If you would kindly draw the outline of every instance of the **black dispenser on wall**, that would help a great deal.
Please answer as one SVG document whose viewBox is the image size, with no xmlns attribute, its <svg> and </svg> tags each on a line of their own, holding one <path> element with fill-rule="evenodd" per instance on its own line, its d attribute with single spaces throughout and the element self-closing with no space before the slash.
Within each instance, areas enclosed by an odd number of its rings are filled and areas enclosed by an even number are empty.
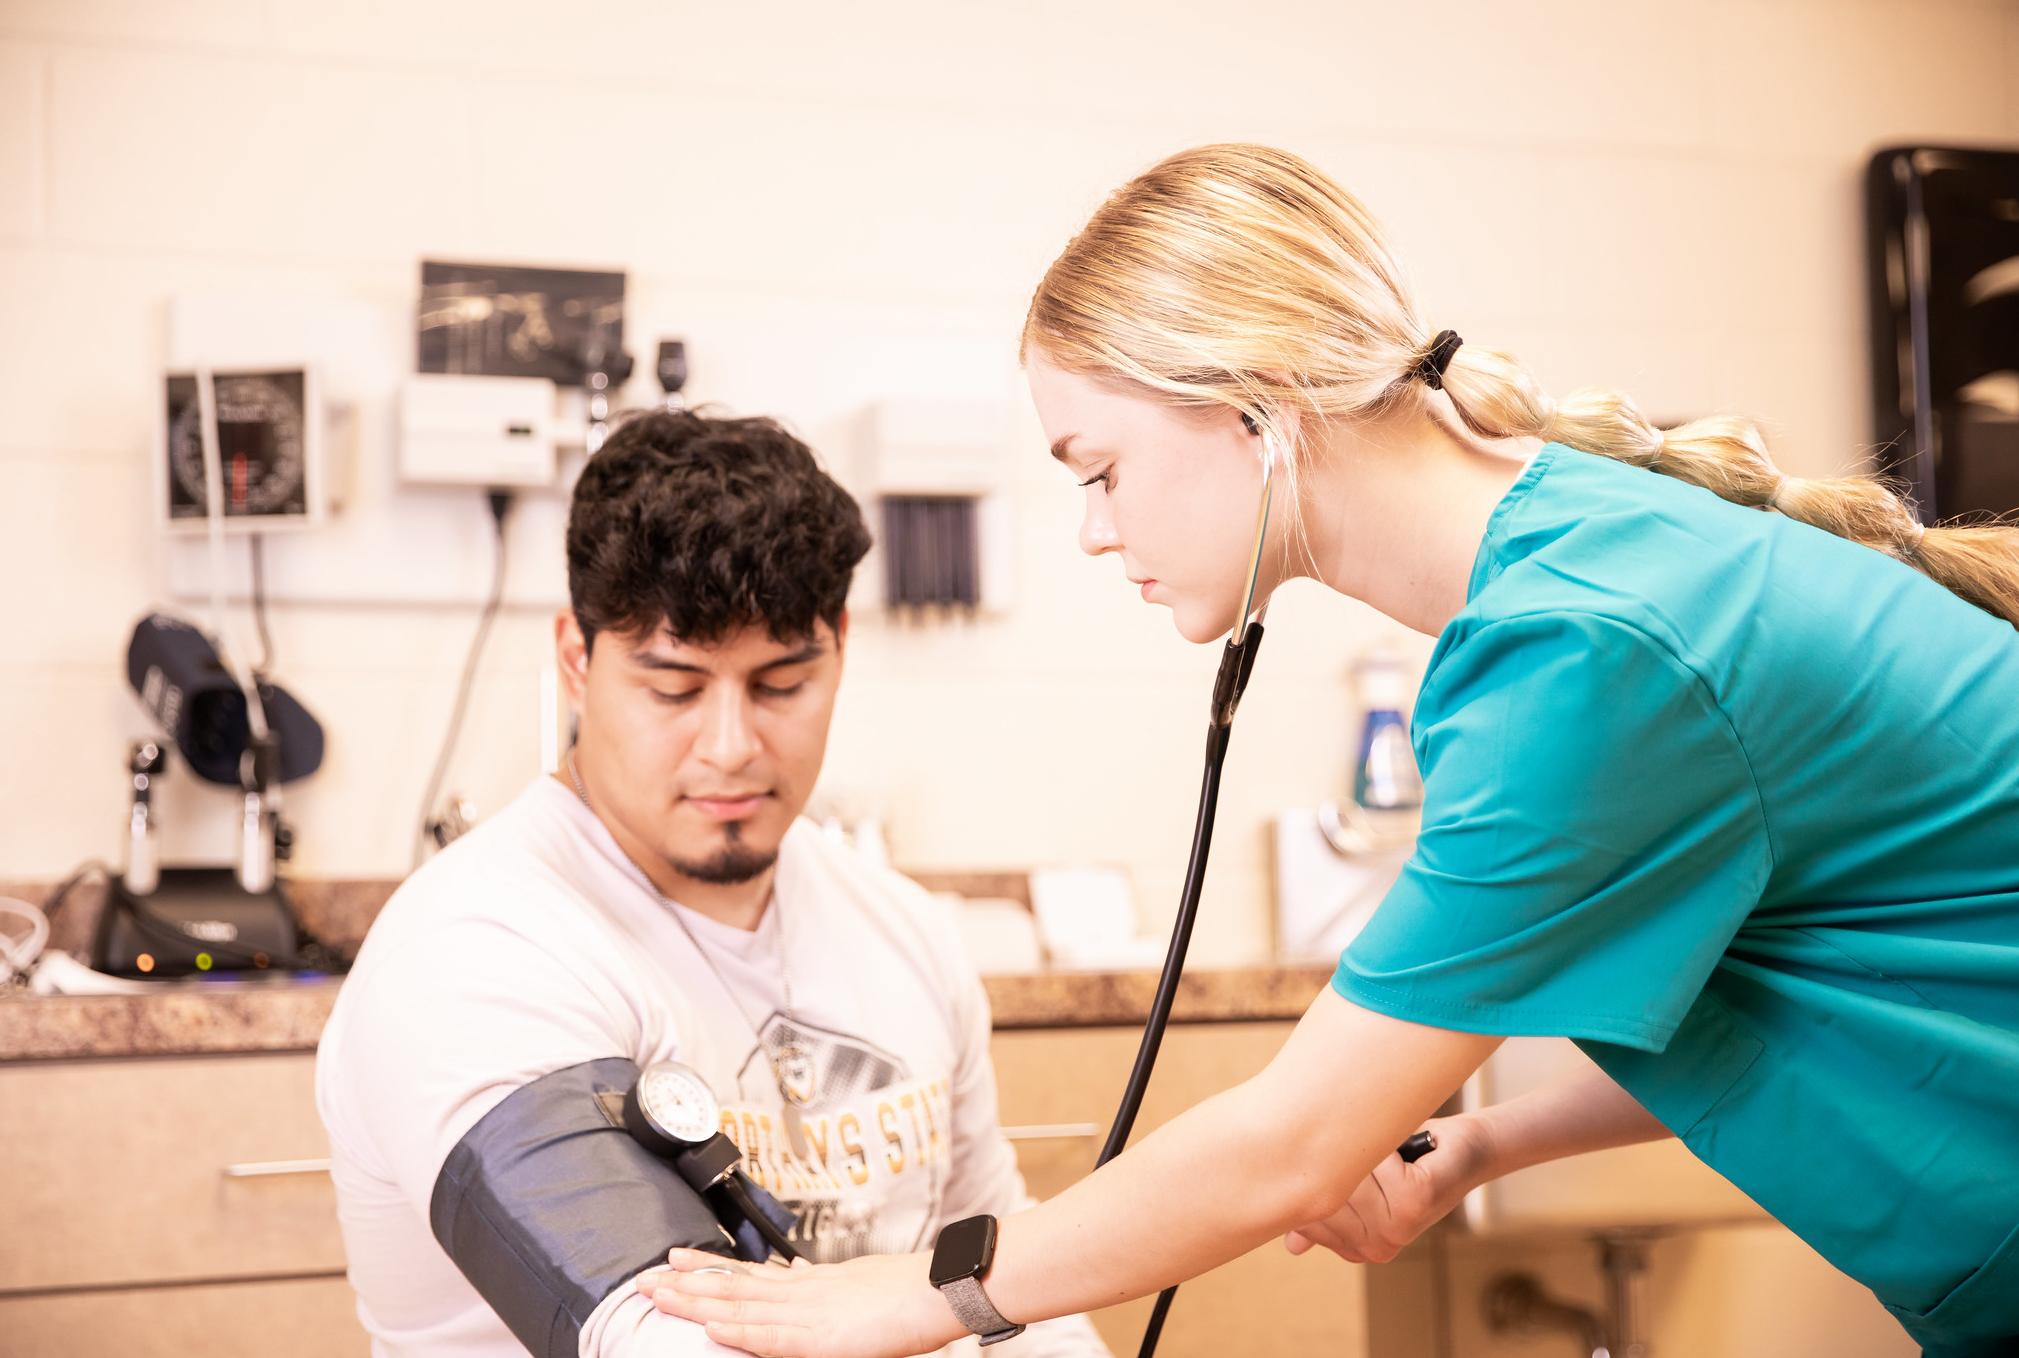
<svg viewBox="0 0 2019 1358">
<path fill-rule="evenodd" d="M 2019 512 L 2019 150 L 1899 147 L 1878 151 L 1867 166 L 1866 187 L 1876 437 L 1881 446 L 1880 467 L 1909 484 L 1926 522 Z"/>
</svg>

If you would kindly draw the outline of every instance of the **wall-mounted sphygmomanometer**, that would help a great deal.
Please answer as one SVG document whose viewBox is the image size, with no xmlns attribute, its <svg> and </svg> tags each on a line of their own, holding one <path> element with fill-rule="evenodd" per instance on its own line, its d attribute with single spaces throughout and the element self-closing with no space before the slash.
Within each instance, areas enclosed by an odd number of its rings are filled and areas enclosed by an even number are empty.
<svg viewBox="0 0 2019 1358">
<path fill-rule="evenodd" d="M 227 532 L 261 532 L 318 522 L 327 512 L 323 439 L 324 416 L 315 371 L 306 365 L 278 368 L 170 372 L 165 379 L 159 512 L 162 524 L 172 532 L 203 533 L 214 515 Z"/>
</svg>

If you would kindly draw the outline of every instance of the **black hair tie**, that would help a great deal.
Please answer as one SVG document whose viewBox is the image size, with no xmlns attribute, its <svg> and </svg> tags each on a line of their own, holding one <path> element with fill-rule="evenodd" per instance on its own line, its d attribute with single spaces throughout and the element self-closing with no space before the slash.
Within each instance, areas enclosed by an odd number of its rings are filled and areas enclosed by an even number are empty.
<svg viewBox="0 0 2019 1358">
<path fill-rule="evenodd" d="M 1455 331 L 1447 329 L 1438 333 L 1429 348 L 1418 361 L 1411 374 L 1420 378 L 1433 390 L 1443 390 L 1443 376 L 1464 340 Z"/>
</svg>

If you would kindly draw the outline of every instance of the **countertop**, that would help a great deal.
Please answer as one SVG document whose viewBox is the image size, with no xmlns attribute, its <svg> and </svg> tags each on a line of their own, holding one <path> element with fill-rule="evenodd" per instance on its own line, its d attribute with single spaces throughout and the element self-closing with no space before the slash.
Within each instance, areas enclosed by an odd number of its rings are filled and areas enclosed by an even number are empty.
<svg viewBox="0 0 2019 1358">
<path fill-rule="evenodd" d="M 160 983 L 159 991 L 141 995 L 0 998 L 0 1062 L 313 1050 L 342 983 L 340 977 L 262 976 L 251 980 L 206 979 Z M 985 976 L 996 1029 L 1135 1025 L 1146 1018 L 1158 979 L 1154 972 L 1056 971 Z M 1328 967 L 1188 968 L 1174 1006 L 1174 1022 L 1279 1021 L 1299 1016 L 1330 978 Z M 395 882 L 307 880 L 290 882 L 290 896 L 303 922 L 318 938 L 346 955 L 353 953 Z M 61 909 L 52 932 L 52 947 L 82 948 L 97 912 L 100 893 L 82 888 Z M 995 895 L 1016 895 L 1009 874 L 952 876 L 916 874 L 931 887 Z M 48 884 L 0 883 L 0 893 L 37 901 L 47 898 Z"/>
</svg>

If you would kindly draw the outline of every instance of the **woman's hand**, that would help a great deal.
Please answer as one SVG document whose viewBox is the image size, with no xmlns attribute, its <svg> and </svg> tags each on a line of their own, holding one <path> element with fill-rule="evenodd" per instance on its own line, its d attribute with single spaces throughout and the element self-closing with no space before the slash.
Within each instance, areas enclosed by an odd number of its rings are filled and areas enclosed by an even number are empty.
<svg viewBox="0 0 2019 1358">
<path fill-rule="evenodd" d="M 1436 1138 L 1436 1149 L 1413 1163 L 1404 1162 L 1399 1154 L 1389 1154 L 1356 1189 L 1345 1207 L 1328 1219 L 1304 1225 L 1283 1237 L 1286 1249 L 1298 1256 L 1318 1244 L 1327 1247 L 1351 1263 L 1381 1263 L 1390 1261 L 1409 1243 L 1457 1205 L 1471 1188 L 1493 1176 L 1487 1167 L 1491 1159 L 1490 1139 L 1483 1123 L 1477 1118 L 1462 1115 L 1429 1121 L 1425 1126 Z"/>
<path fill-rule="evenodd" d="M 769 1358 L 902 1358 L 931 1352 L 967 1333 L 928 1281 L 929 1255 L 865 1256 L 832 1265 L 752 1265 L 706 1252 L 676 1249 L 668 1255 L 668 1268 L 639 1281 L 659 1310 L 705 1325 L 711 1340 Z"/>
</svg>

